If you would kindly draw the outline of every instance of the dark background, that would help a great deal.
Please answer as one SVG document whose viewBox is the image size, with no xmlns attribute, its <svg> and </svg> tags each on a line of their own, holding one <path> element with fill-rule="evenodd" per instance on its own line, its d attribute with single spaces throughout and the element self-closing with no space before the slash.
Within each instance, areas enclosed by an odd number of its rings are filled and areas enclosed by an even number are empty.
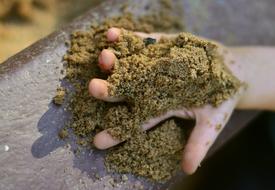
<svg viewBox="0 0 275 190">
<path fill-rule="evenodd" d="M 204 189 L 219 190 L 275 190 L 275 113 L 268 113 L 266 112 L 257 117 L 247 128 L 234 138 L 215 154 L 203 163 L 202 167 L 193 176 L 186 178 L 184 184 L 176 189 L 206 190 Z"/>
</svg>

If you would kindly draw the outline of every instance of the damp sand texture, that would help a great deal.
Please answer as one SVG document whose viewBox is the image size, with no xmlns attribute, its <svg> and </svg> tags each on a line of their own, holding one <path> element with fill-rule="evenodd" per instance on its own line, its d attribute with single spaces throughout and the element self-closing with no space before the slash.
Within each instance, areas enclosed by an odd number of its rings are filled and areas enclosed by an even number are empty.
<svg viewBox="0 0 275 190">
<path fill-rule="evenodd" d="M 135 133 L 139 133 L 141 125 L 148 120 L 153 117 L 159 116 L 170 110 L 177 110 L 183 108 L 190 108 L 199 107 L 208 104 L 217 106 L 235 94 L 240 85 L 239 80 L 233 76 L 223 63 L 223 59 L 218 53 L 218 47 L 214 43 L 199 38 L 187 33 L 180 33 L 177 37 L 169 39 L 163 38 L 157 43 L 146 44 L 147 39 L 143 39 L 137 36 L 132 32 L 122 30 L 122 34 L 118 42 L 114 43 L 113 47 L 111 48 L 118 58 L 111 75 L 106 79 L 109 83 L 109 95 L 116 97 L 123 97 L 130 107 L 125 115 L 125 110 L 121 111 L 119 120 L 124 126 L 118 123 L 112 126 L 109 131 L 111 135 L 120 140 L 124 140 Z"/>
<path fill-rule="evenodd" d="M 90 143 L 97 132 L 107 129 L 111 135 L 121 140 L 129 139 L 123 143 L 108 150 L 105 162 L 107 169 L 122 173 L 130 173 L 145 177 L 152 180 L 161 181 L 170 179 L 180 168 L 181 153 L 184 147 L 188 133 L 186 128 L 179 122 L 172 118 L 160 124 L 150 131 L 145 132 L 140 130 L 140 126 L 147 119 L 160 114 L 168 110 L 183 107 L 197 107 L 206 104 L 217 106 L 236 92 L 240 83 L 225 66 L 222 58 L 217 52 L 217 46 L 211 42 L 200 39 L 190 34 L 182 33 L 173 39 L 163 39 L 156 43 L 152 40 L 146 41 L 134 35 L 131 31 L 141 31 L 152 32 L 154 27 L 143 20 L 138 20 L 128 14 L 123 16 L 108 19 L 99 24 L 95 24 L 87 31 L 74 32 L 69 43 L 69 49 L 64 58 L 67 63 L 66 68 L 66 77 L 74 87 L 74 91 L 67 94 L 69 101 L 69 107 L 72 117 L 69 126 L 79 138 L 87 138 Z M 110 94 L 124 97 L 126 101 L 119 103 L 112 103 L 100 101 L 88 95 L 88 84 L 92 78 L 98 78 L 107 79 L 110 84 L 109 89 Z M 103 49 L 111 49 L 117 57 L 115 66 L 110 76 L 101 72 L 98 66 L 98 56 Z M 111 27 L 126 28 L 117 43 L 111 43 L 106 41 L 106 32 Z"/>
</svg>

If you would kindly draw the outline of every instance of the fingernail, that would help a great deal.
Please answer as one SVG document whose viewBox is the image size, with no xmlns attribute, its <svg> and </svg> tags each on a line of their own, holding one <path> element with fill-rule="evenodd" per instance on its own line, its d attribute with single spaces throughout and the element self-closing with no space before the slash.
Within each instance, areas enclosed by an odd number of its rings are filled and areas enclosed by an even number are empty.
<svg viewBox="0 0 275 190">
<path fill-rule="evenodd" d="M 99 67 L 104 71 L 110 71 L 112 68 L 114 64 L 115 60 L 115 55 L 109 50 L 103 50 L 100 55 L 99 58 Z"/>
<path fill-rule="evenodd" d="M 117 41 L 120 33 L 120 29 L 116 28 L 110 28 L 107 32 L 107 37 L 108 41 L 113 42 Z"/>
<path fill-rule="evenodd" d="M 103 50 L 101 54 L 102 63 L 106 65 L 111 65 L 113 61 L 114 58 L 113 57 L 112 51 L 111 53 L 109 50 Z"/>
<path fill-rule="evenodd" d="M 99 79 L 92 79 L 90 82 L 89 87 L 89 91 L 92 96 L 98 99 L 105 100 L 108 95 L 108 91 L 107 86 L 103 80 Z"/>
</svg>

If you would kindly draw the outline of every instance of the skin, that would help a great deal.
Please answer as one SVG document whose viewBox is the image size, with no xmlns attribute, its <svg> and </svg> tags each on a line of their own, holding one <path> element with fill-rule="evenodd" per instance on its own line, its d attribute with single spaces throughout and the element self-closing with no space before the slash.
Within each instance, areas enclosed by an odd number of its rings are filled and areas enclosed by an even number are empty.
<svg viewBox="0 0 275 190">
<path fill-rule="evenodd" d="M 275 68 L 275 48 L 269 47 L 233 47 L 229 48 L 219 45 L 219 51 L 224 55 L 225 63 L 235 76 L 241 81 L 248 85 L 246 88 L 242 87 L 236 95 L 224 102 L 219 106 L 214 108 L 210 104 L 200 108 L 173 110 L 168 111 L 166 114 L 153 118 L 146 122 L 141 126 L 143 130 L 147 130 L 153 127 L 160 122 L 166 119 L 174 116 L 186 119 L 196 119 L 196 124 L 189 138 L 183 153 L 182 162 L 182 168 L 186 174 L 190 174 L 194 173 L 200 165 L 210 148 L 228 121 L 234 109 L 256 109 L 275 110 L 275 78 L 274 72 Z M 89 91 L 92 96 L 99 99 L 110 102 L 123 101 L 123 97 L 109 97 L 108 92 L 107 81 L 100 79 L 92 79 L 89 85 Z M 99 149 L 106 149 L 121 143 L 121 142 L 109 135 L 106 131 L 102 131 L 95 136 L 94 141 L 95 146 Z M 103 50 L 99 56 L 99 66 L 103 72 L 110 73 L 115 63 L 116 57 L 110 50 Z M 114 42 L 118 41 L 121 31 L 117 28 L 110 28 L 107 33 L 107 41 Z M 161 36 L 172 37 L 176 35 L 155 33 L 149 34 L 136 32 L 137 35 L 143 38 L 147 37 L 151 37 L 158 40 Z"/>
</svg>

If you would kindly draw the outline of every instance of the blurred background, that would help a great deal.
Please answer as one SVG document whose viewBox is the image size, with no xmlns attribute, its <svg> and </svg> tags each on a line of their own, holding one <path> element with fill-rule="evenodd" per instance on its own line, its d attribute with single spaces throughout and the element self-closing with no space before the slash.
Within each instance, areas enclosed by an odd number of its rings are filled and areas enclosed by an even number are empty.
<svg viewBox="0 0 275 190">
<path fill-rule="evenodd" d="M 100 2 L 100 0 L 76 0 L 78 1 L 70 0 L 0 0 L 0 64 L 9 57 L 13 55 L 31 44 L 41 38 L 52 32 L 58 28 L 62 25 L 65 24 L 82 13 L 86 11 L 91 7 L 94 6 Z"/>
</svg>

